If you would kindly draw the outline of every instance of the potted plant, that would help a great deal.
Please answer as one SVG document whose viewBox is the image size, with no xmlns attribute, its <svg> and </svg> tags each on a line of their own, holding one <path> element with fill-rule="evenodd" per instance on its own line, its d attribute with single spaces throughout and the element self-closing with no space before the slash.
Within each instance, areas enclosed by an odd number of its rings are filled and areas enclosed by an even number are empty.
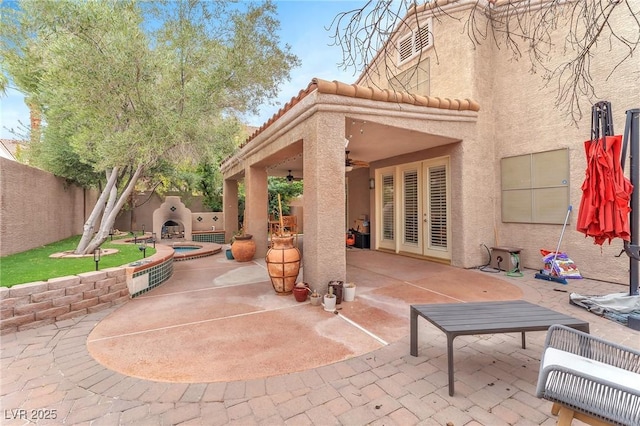
<svg viewBox="0 0 640 426">
<path fill-rule="evenodd" d="M 355 297 L 356 286 L 353 282 L 349 282 L 344 284 L 343 289 L 343 301 L 348 301 L 346 302 L 354 301 Z"/>
<path fill-rule="evenodd" d="M 310 304 L 314 306 L 318 306 L 321 304 L 323 296 L 314 289 L 311 293 L 310 296 Z"/>
<path fill-rule="evenodd" d="M 308 284 L 303 282 L 299 282 L 294 286 L 293 291 L 294 296 L 297 302 L 305 302 L 307 299 L 311 291 L 309 288 Z"/>
<path fill-rule="evenodd" d="M 333 293 L 333 287 L 329 287 L 328 292 L 329 290 L 329 293 L 324 295 L 324 303 L 323 303 L 325 312 L 326 311 L 331 311 L 331 312 L 335 311 L 336 301 L 336 297 Z"/>
<path fill-rule="evenodd" d="M 282 223 L 281 204 L 279 193 L 278 198 L 281 227 L 271 235 L 271 247 L 268 251 L 265 258 L 268 272 L 274 289 L 278 295 L 287 295 L 292 293 L 295 284 L 299 273 L 301 257 L 299 250 L 294 245 L 294 236 L 284 231 L 284 227 Z"/>
<path fill-rule="evenodd" d="M 251 261 L 255 255 L 256 251 L 256 245 L 252 238 L 252 234 L 245 234 L 243 226 L 232 239 L 231 250 L 234 259 L 239 262 L 244 262 Z"/>
</svg>

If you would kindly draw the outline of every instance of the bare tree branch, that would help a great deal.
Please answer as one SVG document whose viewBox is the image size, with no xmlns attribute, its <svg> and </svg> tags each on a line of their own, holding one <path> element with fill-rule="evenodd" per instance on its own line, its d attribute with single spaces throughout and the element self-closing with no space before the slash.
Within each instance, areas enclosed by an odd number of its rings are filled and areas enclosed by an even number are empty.
<svg viewBox="0 0 640 426">
<path fill-rule="evenodd" d="M 640 4 L 635 0 L 506 0 L 474 1 L 438 0 L 417 5 L 411 0 L 368 2 L 361 7 L 337 14 L 329 29 L 333 32 L 333 44 L 342 47 L 343 59 L 339 65 L 345 69 L 350 69 L 371 81 L 391 80 L 398 72 L 396 39 L 391 37 L 410 30 L 421 31 L 421 17 L 426 12 L 439 22 L 450 20 L 460 23 L 473 48 L 489 40 L 513 60 L 528 58 L 531 73 L 540 73 L 545 84 L 556 87 L 555 107 L 567 112 L 575 123 L 582 117 L 581 105 L 587 100 L 590 104 L 597 97 L 592 60 L 596 50 L 609 45 L 609 49 L 625 53 L 610 63 L 597 65 L 606 69 L 608 80 L 622 64 L 633 59 L 640 45 Z M 616 27 L 610 22 L 615 11 L 623 22 Z M 564 39 L 558 40 L 557 35 L 564 29 L 567 33 Z M 434 48 L 436 63 L 438 63 L 437 52 Z M 381 69 L 376 63 L 385 64 Z"/>
</svg>

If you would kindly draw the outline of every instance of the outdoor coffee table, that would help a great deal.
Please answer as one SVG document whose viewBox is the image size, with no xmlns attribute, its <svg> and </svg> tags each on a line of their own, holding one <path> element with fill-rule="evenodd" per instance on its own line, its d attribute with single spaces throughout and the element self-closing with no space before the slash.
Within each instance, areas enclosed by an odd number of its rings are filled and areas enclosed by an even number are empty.
<svg viewBox="0 0 640 426">
<path fill-rule="evenodd" d="M 411 305 L 410 310 L 410 354 L 418 357 L 418 332 L 417 328 L 418 316 L 423 317 L 445 333 L 447 337 L 447 349 L 449 388 L 449 395 L 454 396 L 453 341 L 455 337 L 463 335 L 491 334 L 517 332 L 522 332 L 522 349 L 526 348 L 525 331 L 544 331 L 554 324 L 560 324 L 589 333 L 589 323 L 585 321 L 521 300 L 514 301 Z"/>
</svg>

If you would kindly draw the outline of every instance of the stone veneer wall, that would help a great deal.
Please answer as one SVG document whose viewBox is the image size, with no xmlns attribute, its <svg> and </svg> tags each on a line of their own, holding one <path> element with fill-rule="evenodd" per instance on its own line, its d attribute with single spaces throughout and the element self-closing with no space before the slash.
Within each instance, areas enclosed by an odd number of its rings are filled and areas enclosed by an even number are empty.
<svg viewBox="0 0 640 426">
<path fill-rule="evenodd" d="M 126 281 L 126 267 L 116 267 L 77 275 L 50 279 L 50 280 L 17 285 L 9 288 L 5 287 L 0 287 L 0 335 L 34 328 L 82 315 L 102 310 L 117 304 L 121 304 L 130 299 Z"/>
</svg>

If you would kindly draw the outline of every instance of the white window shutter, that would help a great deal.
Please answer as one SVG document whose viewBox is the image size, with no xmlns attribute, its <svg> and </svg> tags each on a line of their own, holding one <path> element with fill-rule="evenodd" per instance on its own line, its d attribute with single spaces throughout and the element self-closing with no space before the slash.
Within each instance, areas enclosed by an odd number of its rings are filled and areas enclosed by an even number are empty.
<svg viewBox="0 0 640 426">
<path fill-rule="evenodd" d="M 395 193 L 394 184 L 394 174 L 382 175 L 382 227 L 383 225 L 382 239 L 393 241 L 395 238 L 394 232 L 395 228 L 395 202 L 394 197 Z"/>
<path fill-rule="evenodd" d="M 430 47 L 430 25 L 426 24 L 426 25 L 420 27 L 415 34 L 415 54 L 419 53 L 423 49 Z"/>
<path fill-rule="evenodd" d="M 417 170 L 408 170 L 403 173 L 404 185 L 404 242 L 407 243 L 417 245 L 419 242 L 418 192 L 418 175 Z"/>
<path fill-rule="evenodd" d="M 429 225 L 430 243 L 431 247 L 437 247 L 446 248 L 448 243 L 447 240 L 447 206 L 446 183 L 446 166 L 437 166 L 429 168 L 429 190 L 430 216 Z"/>
<path fill-rule="evenodd" d="M 430 18 L 420 24 L 419 28 L 402 38 L 398 42 L 398 63 L 399 65 L 419 54 L 424 50 L 433 46 L 432 27 L 432 20 Z"/>
<path fill-rule="evenodd" d="M 398 45 L 399 47 L 399 62 L 403 62 L 408 59 L 413 55 L 413 46 L 412 44 L 413 34 L 412 34 L 400 40 Z"/>
</svg>

